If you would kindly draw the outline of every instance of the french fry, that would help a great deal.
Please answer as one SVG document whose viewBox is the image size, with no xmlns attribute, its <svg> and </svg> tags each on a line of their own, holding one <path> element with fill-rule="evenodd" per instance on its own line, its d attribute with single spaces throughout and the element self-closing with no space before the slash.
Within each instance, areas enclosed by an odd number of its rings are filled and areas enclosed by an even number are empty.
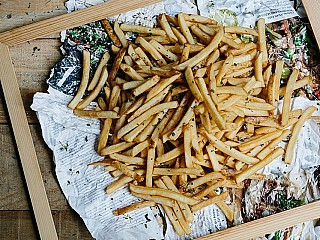
<svg viewBox="0 0 320 240">
<path fill-rule="evenodd" d="M 173 32 L 168 21 L 167 20 L 166 16 L 163 14 L 161 14 L 160 17 L 160 24 L 162 28 L 163 28 L 171 42 L 175 43 L 178 42 L 178 39 Z"/>
<path fill-rule="evenodd" d="M 117 190 L 129 183 L 133 181 L 133 178 L 127 176 L 123 176 L 121 177 L 117 180 L 113 182 L 109 185 L 107 187 L 105 190 L 107 194 L 111 194 L 113 193 Z"/>
<path fill-rule="evenodd" d="M 169 198 L 160 196 L 145 194 L 138 193 L 132 192 L 132 195 L 138 198 L 139 198 L 143 199 L 147 201 L 151 201 L 162 205 L 164 207 L 173 207 L 175 203 L 174 200 L 173 200 Z"/>
<path fill-rule="evenodd" d="M 222 79 L 226 74 L 233 64 L 233 56 L 231 53 L 224 62 L 221 67 L 219 71 L 217 77 L 216 75 L 217 86 L 219 86 L 223 85 L 222 83 Z"/>
<path fill-rule="evenodd" d="M 213 184 L 205 188 L 194 196 L 194 199 L 199 200 L 200 200 L 204 197 L 208 195 L 212 192 L 216 190 L 218 188 L 222 187 L 226 184 L 226 180 L 224 179 L 216 181 L 214 184 Z"/>
<path fill-rule="evenodd" d="M 191 230 L 189 225 L 188 224 L 185 220 L 181 210 L 180 207 L 176 201 L 174 207 L 173 205 L 173 210 L 175 213 L 182 228 L 186 234 L 191 234 Z M 166 185 L 165 185 L 161 179 L 157 179 L 155 182 L 156 186 L 160 188 L 160 189 L 164 189 L 166 190 L 168 189 Z"/>
<path fill-rule="evenodd" d="M 115 144 L 107 147 L 103 149 L 102 148 L 101 155 L 105 156 L 108 155 L 109 155 L 113 153 L 117 153 L 127 149 L 133 146 L 134 144 L 135 143 L 130 143 L 123 142 L 116 144 Z"/>
<path fill-rule="evenodd" d="M 180 63 L 182 63 L 188 60 L 190 52 L 191 46 L 190 44 L 186 43 L 185 45 L 184 43 L 184 46 L 183 50 L 181 54 Z"/>
<path fill-rule="evenodd" d="M 260 152 L 257 156 L 258 158 L 262 160 L 263 159 L 269 154 L 272 152 L 272 151 L 282 140 L 287 138 L 291 133 L 291 131 L 287 129 L 285 130 L 284 130 L 280 136 L 275 139 Z"/>
<path fill-rule="evenodd" d="M 210 18 L 195 14 L 192 14 L 180 13 L 183 14 L 185 20 L 188 21 L 199 23 L 212 25 L 216 25 L 217 23 L 216 21 Z"/>
<path fill-rule="evenodd" d="M 256 172 L 271 162 L 278 157 L 282 155 L 283 155 L 284 151 L 281 147 L 277 147 L 273 152 L 268 155 L 264 159 L 248 168 L 235 176 L 235 181 L 238 183 L 242 182 L 244 180 L 254 173 Z"/>
<path fill-rule="evenodd" d="M 308 84 L 312 79 L 312 77 L 308 76 L 303 78 L 302 79 L 295 82 L 293 89 L 293 91 L 302 87 Z M 282 87 L 281 87 L 279 91 L 279 97 L 281 97 L 285 95 L 286 90 L 286 86 Z"/>
<path fill-rule="evenodd" d="M 177 158 L 179 156 L 184 153 L 184 146 L 182 145 L 168 152 L 161 156 L 159 156 L 156 158 L 156 162 L 159 163 L 163 163 L 169 161 L 169 160 Z"/>
<path fill-rule="evenodd" d="M 293 91 L 294 85 L 298 76 L 299 72 L 297 69 L 293 69 L 292 73 L 288 80 L 286 90 L 283 101 L 281 119 L 281 125 L 283 126 L 287 124 L 289 119 L 290 106 L 292 93 Z"/>
<path fill-rule="evenodd" d="M 94 90 L 83 100 L 75 107 L 78 109 L 83 109 L 87 107 L 99 94 L 101 90 L 106 82 L 108 77 L 108 72 L 106 68 L 107 67 L 104 67 L 101 73 L 99 81 L 94 88 Z"/>
<path fill-rule="evenodd" d="M 90 91 L 94 89 L 98 81 L 103 70 L 103 67 L 106 65 L 110 58 L 110 56 L 108 52 L 105 52 L 102 57 L 97 67 L 93 77 L 88 87 L 88 91 Z"/>
<path fill-rule="evenodd" d="M 121 30 L 127 32 L 132 32 L 148 34 L 157 35 L 163 36 L 167 34 L 166 33 L 164 30 L 157 28 L 152 28 L 143 26 L 128 24 L 127 24 L 124 23 L 120 25 Z"/>
<path fill-rule="evenodd" d="M 154 166 L 155 156 L 155 148 L 152 148 L 152 147 L 148 149 L 147 165 L 146 174 L 146 187 L 152 187 L 152 178 Z"/>
<path fill-rule="evenodd" d="M 113 63 L 113 65 L 108 77 L 108 81 L 109 83 L 113 82 L 116 77 L 116 75 L 119 69 L 121 63 L 125 55 L 126 51 L 125 47 L 124 49 L 123 47 L 118 53 Z"/>
<path fill-rule="evenodd" d="M 207 60 L 206 65 L 208 66 L 214 63 L 218 60 L 220 56 L 220 52 L 219 49 L 216 49 L 214 52 L 209 55 Z"/>
<path fill-rule="evenodd" d="M 102 19 L 101 22 L 108 35 L 112 41 L 115 46 L 120 48 L 121 47 L 121 43 L 119 39 L 115 33 L 112 27 L 107 19 Z"/>
<path fill-rule="evenodd" d="M 203 60 L 212 52 L 217 48 L 223 37 L 224 32 L 222 27 L 220 27 L 218 32 L 217 33 L 213 38 L 209 44 L 197 54 L 188 60 L 180 64 L 175 68 L 178 70 L 183 70 L 187 67 L 189 66 L 192 67 L 194 66 Z"/>
<path fill-rule="evenodd" d="M 72 100 L 68 105 L 68 108 L 73 109 L 75 109 L 78 104 L 83 96 L 87 87 L 89 81 L 90 63 L 90 52 L 86 50 L 84 50 L 83 52 L 82 50 L 83 61 L 83 65 L 82 78 L 77 93 Z"/>
<path fill-rule="evenodd" d="M 214 147 L 210 144 L 206 146 L 206 148 L 209 158 L 211 162 L 213 171 L 216 172 L 221 171 L 221 167 L 219 163 L 216 158 Z"/>
<path fill-rule="evenodd" d="M 119 139 L 127 133 L 131 131 L 132 129 L 136 127 L 151 116 L 157 113 L 167 109 L 176 108 L 178 107 L 178 102 L 174 101 L 166 103 L 164 103 L 160 104 L 149 109 L 149 110 L 138 117 L 124 126 L 118 131 L 117 136 Z"/>
<path fill-rule="evenodd" d="M 162 79 L 162 81 L 160 81 L 158 85 L 151 90 L 149 92 L 147 95 L 146 101 L 150 100 L 162 91 L 167 87 L 178 79 L 181 75 L 182 74 L 178 74 L 166 79 Z"/>
<path fill-rule="evenodd" d="M 113 161 L 112 160 L 111 165 L 115 167 L 119 170 L 125 175 L 134 179 L 139 182 L 142 182 L 144 179 L 144 177 L 140 175 L 137 174 L 137 172 L 130 170 L 127 165 L 124 164 L 118 161 Z"/>
<path fill-rule="evenodd" d="M 157 204 L 153 201 L 141 201 L 143 202 L 138 202 L 122 208 L 119 208 L 113 211 L 113 214 L 116 216 L 122 215 L 142 208 L 154 206 Z"/>
<path fill-rule="evenodd" d="M 120 116 L 114 111 L 104 111 L 88 110 L 74 109 L 73 111 L 74 115 L 81 117 L 96 118 L 118 119 Z"/>
<path fill-rule="evenodd" d="M 223 143 L 223 142 L 219 140 L 214 136 L 205 131 L 201 131 L 200 133 L 207 138 L 212 145 L 222 152 L 228 155 L 245 163 L 252 164 L 257 163 L 259 160 L 256 158 L 251 157 L 244 154 L 240 152 L 234 148 L 231 148 Z"/>
<path fill-rule="evenodd" d="M 149 66 L 153 66 L 152 63 L 149 58 L 143 50 L 139 47 L 135 48 L 135 50 L 136 54 L 140 57 L 145 64 L 145 65 Z"/>
<path fill-rule="evenodd" d="M 189 223 L 193 221 L 193 215 L 188 205 L 185 203 L 178 202 L 178 204 L 181 210 L 186 221 Z M 179 191 L 172 180 L 167 176 L 164 176 L 161 178 L 164 183 L 168 189 L 176 192 L 180 192 Z"/>
<path fill-rule="evenodd" d="M 212 37 L 204 32 L 199 28 L 195 25 L 192 25 L 190 28 L 194 35 L 195 35 L 199 38 L 201 42 L 206 44 L 210 43 L 210 42 L 212 38 Z"/>
<path fill-rule="evenodd" d="M 117 20 L 116 22 L 115 20 L 114 25 L 114 31 L 117 36 L 119 39 L 123 47 L 123 48 L 127 48 L 128 46 L 128 41 L 126 39 L 125 35 L 121 29 Z"/>
<path fill-rule="evenodd" d="M 188 43 L 193 44 L 195 43 L 193 38 L 187 25 L 185 19 L 184 15 L 181 13 L 179 13 L 178 16 L 178 23 L 182 33 L 188 42 Z"/>
<path fill-rule="evenodd" d="M 214 122 L 216 123 L 220 130 L 226 129 L 225 128 L 225 123 L 220 114 L 216 108 L 209 94 L 204 81 L 203 78 L 198 78 L 197 84 L 201 93 L 202 96 L 205 104 Z"/>
<path fill-rule="evenodd" d="M 187 43 L 187 40 L 184 36 L 179 30 L 174 27 L 171 27 L 171 28 L 173 32 L 177 38 L 180 44 L 182 44 L 182 45 Z"/>
<path fill-rule="evenodd" d="M 190 205 L 194 205 L 198 203 L 198 201 L 193 198 L 185 196 L 181 194 L 174 191 L 169 190 L 165 189 L 161 189 L 152 187 L 153 188 L 148 187 L 136 186 L 132 184 L 130 184 L 129 187 L 131 191 L 137 193 L 153 195 L 165 197 L 176 200 L 177 201 L 185 203 Z"/>
<path fill-rule="evenodd" d="M 131 116 L 132 117 L 128 118 L 128 122 L 132 122 L 131 121 L 139 116 L 162 101 L 166 96 L 168 93 L 171 87 L 170 85 L 165 88 L 165 89 L 158 93 L 159 94 L 155 96 L 149 100 L 146 100 L 144 104 L 137 109 L 136 110 Z"/>
<path fill-rule="evenodd" d="M 184 152 L 186 167 L 188 168 L 192 168 L 193 163 L 192 165 L 191 154 L 191 145 L 192 141 L 191 128 L 190 124 L 188 124 L 184 126 Z"/>
<path fill-rule="evenodd" d="M 226 192 L 224 192 L 219 195 L 214 197 L 212 197 L 207 200 L 201 202 L 193 206 L 192 207 L 192 212 L 194 213 L 202 209 L 203 208 L 215 203 L 223 202 L 227 196 L 229 194 Z"/>
<path fill-rule="evenodd" d="M 258 33 L 253 29 L 243 27 L 235 26 L 225 26 L 224 29 L 225 27 L 225 32 L 227 33 L 231 32 L 230 33 L 242 34 L 246 34 L 254 36 L 258 36 Z"/>
<path fill-rule="evenodd" d="M 279 101 L 280 87 L 280 83 L 282 75 L 283 68 L 284 64 L 284 61 L 280 60 L 279 59 L 276 63 L 275 74 L 274 73 L 275 95 L 275 101 Z"/>
<path fill-rule="evenodd" d="M 265 26 L 265 19 L 261 18 L 257 21 L 258 36 L 259 50 L 262 54 L 262 60 L 263 66 L 266 66 L 268 62 L 268 55 L 266 43 L 266 36 L 265 31 L 266 33 Z"/>
<path fill-rule="evenodd" d="M 163 56 L 171 61 L 178 61 L 178 56 L 173 53 L 167 49 L 164 48 L 161 44 L 156 41 L 156 40 L 153 39 L 148 42 L 151 44 L 156 50 L 157 48 L 157 51 L 161 53 Z"/>
<path fill-rule="evenodd" d="M 148 89 L 153 87 L 155 85 L 160 81 L 160 77 L 156 75 L 153 76 L 153 77 L 146 81 L 136 88 L 132 90 L 133 95 L 136 96 L 137 96 L 143 93 L 148 90 Z"/>
<path fill-rule="evenodd" d="M 263 52 L 261 52 L 256 59 L 254 63 L 255 67 L 254 71 L 255 73 L 255 77 L 257 81 L 261 82 L 262 86 L 264 86 L 263 69 Z"/>
<path fill-rule="evenodd" d="M 302 128 L 305 123 L 312 115 L 317 109 L 316 107 L 312 106 L 310 107 L 308 107 L 301 116 L 298 121 L 294 126 L 292 130 L 292 133 L 288 144 L 286 148 L 285 161 L 285 163 L 290 164 L 291 164 L 292 160 L 293 160 L 294 150 L 299 134 Z"/>
<path fill-rule="evenodd" d="M 279 137 L 282 133 L 282 131 L 280 130 L 276 130 L 276 131 L 263 135 L 258 138 L 254 139 L 250 141 L 250 140 L 238 146 L 238 149 L 243 152 L 248 151 L 251 149 L 269 141 Z"/>
<path fill-rule="evenodd" d="M 150 54 L 157 62 L 160 66 L 167 64 L 167 62 L 165 60 L 157 50 L 148 42 L 142 37 L 138 37 L 136 40 L 136 42 L 140 44 L 146 51 L 150 53 Z"/>
</svg>

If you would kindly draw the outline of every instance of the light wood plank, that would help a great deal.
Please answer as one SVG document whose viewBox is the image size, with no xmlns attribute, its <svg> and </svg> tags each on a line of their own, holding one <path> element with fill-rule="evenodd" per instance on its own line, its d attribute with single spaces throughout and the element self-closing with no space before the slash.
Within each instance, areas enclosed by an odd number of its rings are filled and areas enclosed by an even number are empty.
<svg viewBox="0 0 320 240">
<path fill-rule="evenodd" d="M 19 27 L 32 23 L 37 22 L 56 16 L 61 15 L 67 12 L 67 11 L 64 5 L 65 0 L 47 0 L 43 1 L 35 0 L 24 1 L 10 0 L 5 1 L 0 1 L 0 32 L 7 31 L 14 28 Z M 45 37 L 47 38 L 59 38 L 59 33 L 53 33 Z"/>
<path fill-rule="evenodd" d="M 217 240 L 245 240 L 263 236 L 263 235 L 282 229 L 301 223 L 318 218 L 320 217 L 320 201 L 312 203 L 279 213 L 269 216 L 237 226 L 202 237 L 197 240 L 210 240 L 208 239 Z"/>
<path fill-rule="evenodd" d="M 320 20 L 319 16 L 320 10 L 320 1 L 318 0 L 302 0 L 302 2 L 306 11 L 307 14 L 313 30 L 315 38 L 316 38 L 319 47 L 320 45 Z"/>
<path fill-rule="evenodd" d="M 6 45 L 0 44 L 0 52 L 2 59 L 2 63 L 0 66 L 0 79 L 7 106 L 20 157 L 31 201 L 36 219 L 41 239 L 58 239 L 50 210 L 50 208 L 44 186 L 37 158 L 27 120 L 23 105 L 18 83 L 15 74 L 10 55 L 9 49 Z"/>
<path fill-rule="evenodd" d="M 5 44 L 11 46 L 35 39 L 41 37 L 45 36 L 52 33 L 75 27 L 80 25 L 99 20 L 104 18 L 109 17 L 155 3 L 160 2 L 160 0 L 130 0 L 132 1 L 124 0 L 110 0 L 110 1 L 90 7 L 86 9 L 80 10 L 45 20 L 18 28 L 10 30 L 6 32 L 0 34 L 0 42 Z"/>
</svg>

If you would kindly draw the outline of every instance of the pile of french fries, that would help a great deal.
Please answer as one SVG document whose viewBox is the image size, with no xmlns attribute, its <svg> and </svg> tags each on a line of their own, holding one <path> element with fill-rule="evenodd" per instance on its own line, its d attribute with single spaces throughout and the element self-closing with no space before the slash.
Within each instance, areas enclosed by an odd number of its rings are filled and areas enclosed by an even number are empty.
<svg viewBox="0 0 320 240">
<path fill-rule="evenodd" d="M 68 105 L 77 116 L 99 118 L 103 124 L 97 151 L 105 159 L 89 165 L 102 165 L 116 180 L 106 188 L 106 193 L 110 194 L 128 184 L 131 194 L 143 200 L 113 212 L 117 215 L 124 214 L 137 209 L 160 204 L 170 220 L 177 234 L 182 235 L 191 233 L 190 224 L 193 220 L 193 213 L 211 204 L 216 204 L 224 213 L 229 221 L 233 221 L 233 212 L 225 202 L 229 188 L 243 188 L 245 179 L 263 179 L 264 175 L 256 172 L 281 155 L 287 164 L 291 163 L 298 135 L 305 122 L 317 108 L 311 107 L 306 110 L 290 110 L 292 92 L 308 83 L 312 79 L 308 77 L 298 80 L 298 70 L 294 69 L 285 87 L 279 87 L 284 61 L 277 61 L 274 67 L 269 64 L 267 51 L 264 19 L 260 19 L 257 24 L 257 30 L 234 26 L 220 26 L 212 19 L 197 15 L 180 13 L 177 17 L 162 14 L 158 16 L 159 28 L 152 28 L 115 22 L 113 27 L 106 19 L 101 22 L 113 42 L 111 49 L 116 56 L 110 70 L 106 66 L 111 56 L 107 52 L 103 55 L 92 79 L 89 81 L 90 61 L 90 51 L 83 50 L 83 70 L 82 79 L 77 94 Z M 240 34 L 251 35 L 254 40 L 245 44 L 239 39 Z M 137 33 L 137 37 L 132 43 L 125 38 L 126 31 Z M 282 113 L 277 114 L 275 105 L 283 97 Z M 95 110 L 86 110 L 90 103 L 95 100 L 99 103 Z M 290 138 L 285 148 L 278 147 L 280 141 Z M 85 91 L 90 93 L 84 98 Z"/>
</svg>

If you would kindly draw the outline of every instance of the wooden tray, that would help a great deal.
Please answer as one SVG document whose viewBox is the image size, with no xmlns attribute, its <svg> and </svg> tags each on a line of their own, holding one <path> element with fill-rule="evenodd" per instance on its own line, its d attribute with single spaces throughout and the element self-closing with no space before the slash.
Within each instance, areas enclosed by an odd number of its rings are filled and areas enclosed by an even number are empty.
<svg viewBox="0 0 320 240">
<path fill-rule="evenodd" d="M 9 47 L 19 44 L 70 28 L 88 23 L 112 16 L 161 1 L 158 0 L 111 0 L 111 1 L 85 9 L 45 20 L 1 33 L 0 34 L 0 52 L 2 59 L 0 66 L 0 80 L 3 90 L 14 134 L 22 165 L 31 201 L 39 232 L 41 239 L 58 239 L 50 209 L 31 135 L 13 64 L 11 59 Z M 234 227 L 200 238 L 201 239 L 247 239 L 261 236 L 265 234 L 313 219 L 320 218 L 320 201 L 309 204 L 286 211 Z M 320 47 L 320 21 L 317 15 L 320 11 L 320 2 L 317 0 L 303 0 L 304 5 L 310 20 L 318 44 Z"/>
</svg>

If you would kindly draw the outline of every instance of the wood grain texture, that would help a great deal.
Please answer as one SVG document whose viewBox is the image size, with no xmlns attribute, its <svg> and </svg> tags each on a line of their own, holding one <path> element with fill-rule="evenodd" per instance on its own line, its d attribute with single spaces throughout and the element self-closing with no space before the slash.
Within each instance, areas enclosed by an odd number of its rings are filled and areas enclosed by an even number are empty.
<svg viewBox="0 0 320 240">
<path fill-rule="evenodd" d="M 309 19 L 314 33 L 316 39 L 318 44 L 319 47 L 320 45 L 320 20 L 319 16 L 320 10 L 320 1 L 318 0 L 302 0 L 302 2 L 303 4 Z"/>
<path fill-rule="evenodd" d="M 18 150 L 31 201 L 36 218 L 40 237 L 44 239 L 57 239 L 57 237 L 51 213 L 38 162 L 27 120 L 18 84 L 10 56 L 9 48 L 5 44 L 0 44 L 0 52 L 2 59 L 2 63 L 0 66 L 0 79 L 6 102 Z"/>
<path fill-rule="evenodd" d="M 58 32 L 66 29 L 75 27 L 80 25 L 99 20 L 104 18 L 109 17 L 132 10 L 137 9 L 137 8 L 155 3 L 160 2 L 160 0 L 110 0 L 110 1 L 81 10 L 62 15 L 31 24 L 14 29 L 10 30 L 0 34 L 0 42 L 9 46 L 15 45 L 41 37 L 45 36 L 54 32 Z"/>
<path fill-rule="evenodd" d="M 21 166 L 10 127 L 4 124 L 0 126 L 0 147 L 2 155 L 1 154 L 0 175 L 2 180 L 0 182 L 0 210 L 30 210 L 25 183 L 23 178 L 21 177 L 23 173 L 19 166 Z M 53 158 L 51 150 L 45 144 L 41 133 L 41 129 L 39 125 L 31 125 L 30 129 L 39 162 L 41 173 L 48 198 L 51 210 L 69 210 L 70 208 L 63 194 L 62 193 L 55 175 L 54 165 L 52 159 Z"/>
<path fill-rule="evenodd" d="M 204 237 L 198 238 L 198 240 L 210 240 L 208 239 L 217 240 L 245 240 L 254 238 L 259 237 L 277 230 L 282 229 L 301 223 L 318 218 L 320 217 L 320 201 L 312 203 L 299 207 L 279 213 L 266 217 L 253 221 L 215 233 Z"/>
<path fill-rule="evenodd" d="M 64 4 L 65 0 L 50 0 L 40 1 L 32 0 L 26 1 L 6 0 L 0 0 L 0 18 L 1 22 L 0 27 L 0 33 L 14 28 L 23 26 L 32 23 L 40 21 L 56 16 L 61 15 L 67 12 Z M 50 34 L 49 37 L 59 37 L 59 32 L 54 34 Z"/>
<path fill-rule="evenodd" d="M 15 240 L 19 239 L 24 240 L 31 240 L 38 239 L 37 233 L 33 226 L 35 223 L 31 211 L 0 211 L 0 240 Z M 66 210 L 62 211 L 52 211 L 53 219 L 56 227 L 59 240 L 91 240 L 93 239 L 88 231 L 85 227 L 83 223 L 81 218 L 72 210 Z"/>
</svg>

